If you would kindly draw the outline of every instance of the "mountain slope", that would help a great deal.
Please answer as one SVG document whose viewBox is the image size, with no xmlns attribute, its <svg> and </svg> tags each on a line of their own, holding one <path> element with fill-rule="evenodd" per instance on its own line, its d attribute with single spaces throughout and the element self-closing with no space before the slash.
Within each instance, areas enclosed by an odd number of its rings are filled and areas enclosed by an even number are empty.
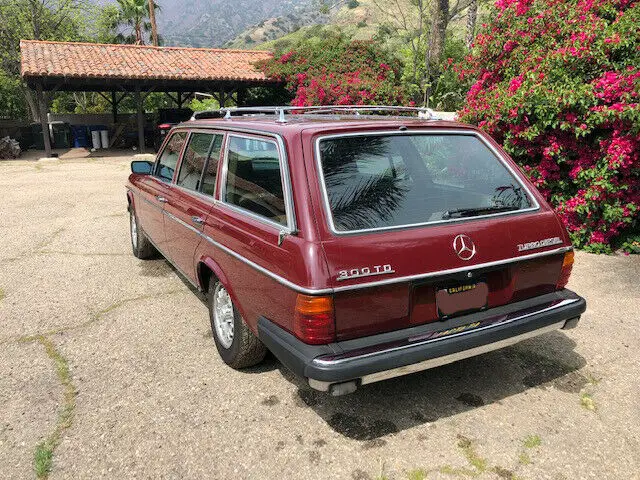
<svg viewBox="0 0 640 480">
<path fill-rule="evenodd" d="M 323 32 L 339 30 L 356 39 L 369 39 L 377 33 L 380 25 L 390 22 L 385 13 L 376 4 L 375 0 L 335 0 L 328 12 L 322 13 L 316 4 L 300 9 L 285 16 L 270 18 L 265 21 L 250 27 L 225 44 L 226 47 L 239 48 L 265 48 L 278 50 L 310 36 L 322 36 Z M 398 0 L 399 5 L 410 12 L 409 4 L 411 0 Z M 381 5 L 385 4 L 385 0 L 378 0 Z"/>
</svg>

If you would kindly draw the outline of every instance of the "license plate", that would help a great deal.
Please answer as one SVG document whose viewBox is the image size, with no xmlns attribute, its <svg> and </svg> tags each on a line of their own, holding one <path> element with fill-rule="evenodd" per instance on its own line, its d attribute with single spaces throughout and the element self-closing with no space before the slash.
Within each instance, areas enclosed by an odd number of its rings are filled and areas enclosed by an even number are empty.
<svg viewBox="0 0 640 480">
<path fill-rule="evenodd" d="M 488 287 L 484 281 L 471 284 L 459 285 L 438 289 L 436 292 L 436 304 L 440 318 L 447 318 L 454 315 L 462 313 L 481 309 L 487 307 Z"/>
</svg>

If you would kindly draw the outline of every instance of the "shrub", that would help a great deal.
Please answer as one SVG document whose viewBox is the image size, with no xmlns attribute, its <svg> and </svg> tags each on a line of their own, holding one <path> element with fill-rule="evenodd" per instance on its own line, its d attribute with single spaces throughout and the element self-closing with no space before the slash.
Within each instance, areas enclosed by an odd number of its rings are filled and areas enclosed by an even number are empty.
<svg viewBox="0 0 640 480">
<path fill-rule="evenodd" d="M 338 104 L 344 105 L 355 104 L 403 104 L 404 93 L 400 83 L 401 64 L 375 41 L 351 41 L 342 35 L 328 35 L 327 37 L 301 43 L 297 48 L 260 64 L 266 76 L 286 82 L 286 88 L 295 96 L 291 104 L 298 106 L 304 106 Z"/>
<path fill-rule="evenodd" d="M 471 56 L 454 67 L 462 78 L 473 78 L 475 82 L 468 92 L 465 105 L 460 112 L 462 120 L 476 123 L 502 143 L 560 214 L 576 246 L 597 252 L 609 252 L 617 247 L 632 252 L 640 247 L 640 107 L 640 4 L 633 0 L 497 0 L 493 22 L 484 25 L 476 38 Z"/>
</svg>

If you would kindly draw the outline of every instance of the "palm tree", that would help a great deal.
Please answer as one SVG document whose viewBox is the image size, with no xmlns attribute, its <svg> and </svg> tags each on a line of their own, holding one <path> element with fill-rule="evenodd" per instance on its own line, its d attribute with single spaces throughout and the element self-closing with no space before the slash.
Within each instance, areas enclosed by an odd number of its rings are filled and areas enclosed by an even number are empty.
<svg viewBox="0 0 640 480">
<path fill-rule="evenodd" d="M 150 5 L 154 5 L 154 10 L 159 10 L 160 8 L 157 3 L 152 0 L 117 0 L 120 11 L 119 14 L 119 23 L 130 26 L 133 30 L 133 33 L 127 36 L 120 35 L 120 39 L 126 43 L 133 43 L 139 45 L 144 45 L 144 33 L 149 32 L 152 28 L 152 23 L 148 20 L 150 16 Z"/>
<path fill-rule="evenodd" d="M 158 46 L 158 41 L 157 26 L 155 16 L 155 10 L 157 6 L 153 0 L 148 0 L 148 4 L 149 16 L 151 26 L 153 46 Z"/>
</svg>

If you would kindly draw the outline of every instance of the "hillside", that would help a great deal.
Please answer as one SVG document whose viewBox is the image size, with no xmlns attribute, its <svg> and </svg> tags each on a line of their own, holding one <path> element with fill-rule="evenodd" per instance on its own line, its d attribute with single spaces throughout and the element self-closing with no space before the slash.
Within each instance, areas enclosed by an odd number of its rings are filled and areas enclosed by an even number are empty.
<svg viewBox="0 0 640 480">
<path fill-rule="evenodd" d="M 388 5 L 397 3 L 386 0 L 335 0 L 327 13 L 321 13 L 316 3 L 283 16 L 270 18 L 250 27 L 225 44 L 226 48 L 252 48 L 276 50 L 285 50 L 304 39 L 321 37 L 330 32 L 341 32 L 354 39 L 364 40 L 377 36 L 384 37 L 386 44 L 393 49 L 399 49 L 405 46 L 404 41 L 385 27 L 394 24 L 398 17 L 396 8 Z M 466 26 L 466 9 L 451 19 L 449 29 L 454 36 L 462 37 Z M 398 0 L 397 4 L 405 12 L 410 12 L 412 0 Z M 480 8 L 479 21 L 482 16 L 484 8 Z M 408 17 L 407 22 L 414 21 Z M 465 4 L 464 0 L 460 3 Z"/>
<path fill-rule="evenodd" d="M 306 9 L 316 0 L 156 0 L 161 9 L 156 13 L 159 32 L 167 46 L 220 47 L 240 34 L 248 28 L 265 19 L 293 14 Z M 117 0 L 88 0 L 92 3 L 99 5 L 114 4 Z"/>
<path fill-rule="evenodd" d="M 285 16 L 271 18 L 249 28 L 227 43 L 225 47 L 242 48 L 250 48 L 281 49 L 294 44 L 304 38 L 322 36 L 323 32 L 339 30 L 356 39 L 369 39 L 378 32 L 379 26 L 388 21 L 384 13 L 378 8 L 373 0 L 336 0 L 332 5 L 328 12 L 322 13 L 316 4 Z M 411 0 L 399 0 L 400 5 L 405 7 Z"/>
</svg>

